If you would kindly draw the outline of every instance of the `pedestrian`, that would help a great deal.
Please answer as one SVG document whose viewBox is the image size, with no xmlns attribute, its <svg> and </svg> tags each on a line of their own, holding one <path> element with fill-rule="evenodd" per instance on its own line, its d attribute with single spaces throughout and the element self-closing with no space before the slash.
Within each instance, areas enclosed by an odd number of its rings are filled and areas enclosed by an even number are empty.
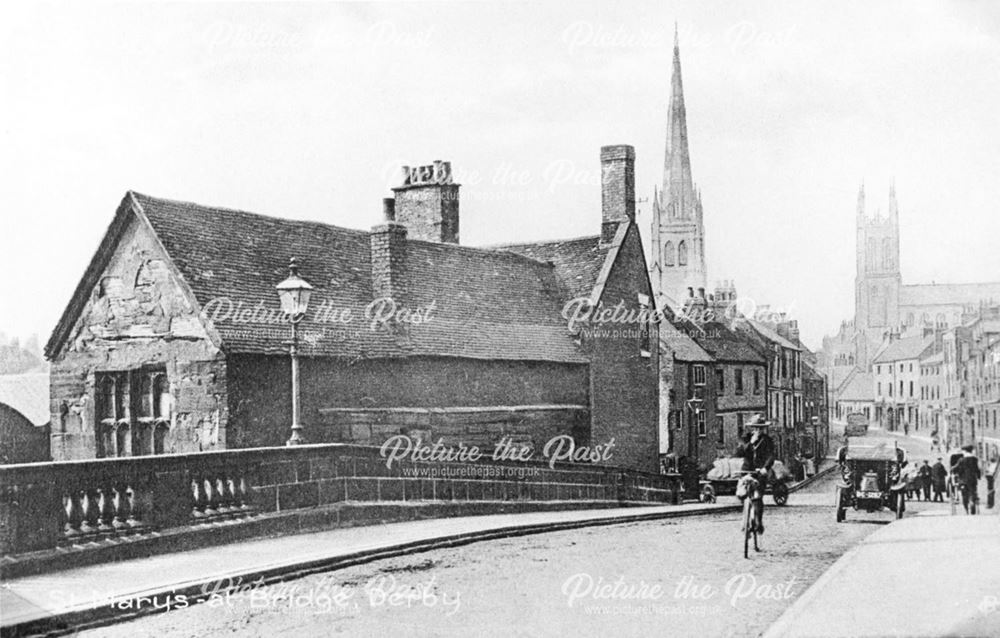
<svg viewBox="0 0 1000 638">
<path fill-rule="evenodd" d="M 917 481 L 916 480 L 916 468 L 911 465 L 904 469 L 902 477 L 905 482 L 905 492 L 908 500 L 913 500 L 914 496 L 919 496 L 919 492 L 916 488 Z"/>
<path fill-rule="evenodd" d="M 931 497 L 931 486 L 932 470 L 927 460 L 925 460 L 918 470 L 919 486 L 923 493 L 923 500 L 930 501 Z"/>
<path fill-rule="evenodd" d="M 816 472 L 815 464 L 811 455 L 805 458 L 804 466 L 806 478 L 812 477 Z"/>
<path fill-rule="evenodd" d="M 931 468 L 931 476 L 933 491 L 934 492 L 933 499 L 934 502 L 944 502 L 944 493 L 946 488 L 947 470 L 942 462 L 942 458 L 938 457 L 937 461 Z"/>
<path fill-rule="evenodd" d="M 931 451 L 941 451 L 939 433 L 937 428 L 935 427 L 930 435 L 931 439 Z"/>
<path fill-rule="evenodd" d="M 904 422 L 904 436 L 908 436 L 909 430 L 909 424 L 908 422 Z"/>
<path fill-rule="evenodd" d="M 962 447 L 963 455 L 957 464 L 953 475 L 962 492 L 963 507 L 967 513 L 976 514 L 978 502 L 978 481 L 982 475 L 977 458 L 974 453 L 974 446 L 970 444 Z"/>
</svg>

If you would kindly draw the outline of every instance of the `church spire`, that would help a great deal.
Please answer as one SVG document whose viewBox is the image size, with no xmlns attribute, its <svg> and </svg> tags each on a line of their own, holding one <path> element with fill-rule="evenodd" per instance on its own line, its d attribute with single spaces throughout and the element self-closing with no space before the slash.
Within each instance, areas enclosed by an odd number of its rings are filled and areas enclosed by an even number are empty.
<svg viewBox="0 0 1000 638">
<path fill-rule="evenodd" d="M 671 89 L 668 116 L 668 125 L 663 184 L 664 199 L 672 202 L 674 206 L 673 216 L 684 218 L 694 217 L 693 211 L 696 200 L 691 171 L 688 143 L 688 136 L 677 27 L 675 22 L 675 40 L 674 44 Z"/>
</svg>

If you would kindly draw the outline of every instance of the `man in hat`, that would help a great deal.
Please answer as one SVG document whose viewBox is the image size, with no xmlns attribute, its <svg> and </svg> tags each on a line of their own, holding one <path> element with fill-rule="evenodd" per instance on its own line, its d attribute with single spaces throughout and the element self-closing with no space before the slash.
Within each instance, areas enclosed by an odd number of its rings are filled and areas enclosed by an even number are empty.
<svg viewBox="0 0 1000 638">
<path fill-rule="evenodd" d="M 967 513 L 976 514 L 978 501 L 978 481 L 982 475 L 977 458 L 974 453 L 975 448 L 972 444 L 963 446 L 963 456 L 956 465 L 953 475 L 962 492 L 963 507 Z"/>
<path fill-rule="evenodd" d="M 770 423 L 766 421 L 757 413 L 746 425 L 751 431 L 750 441 L 747 446 L 744 458 L 744 468 L 755 471 L 760 484 L 761 495 L 766 488 L 769 473 L 775 461 L 775 445 L 773 440 L 766 431 Z M 762 499 L 755 507 L 758 533 L 763 533 L 764 529 L 763 522 L 763 504 Z"/>
<path fill-rule="evenodd" d="M 934 495 L 933 494 L 933 502 L 944 502 L 944 494 L 946 486 L 947 470 L 942 462 L 942 458 L 938 457 L 936 462 L 931 468 L 931 476 Z"/>
</svg>

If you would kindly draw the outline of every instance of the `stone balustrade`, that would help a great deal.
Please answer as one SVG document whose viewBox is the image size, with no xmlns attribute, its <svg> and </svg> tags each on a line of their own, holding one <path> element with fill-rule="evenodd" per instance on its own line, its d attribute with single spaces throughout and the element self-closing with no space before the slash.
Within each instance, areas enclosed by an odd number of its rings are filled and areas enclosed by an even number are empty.
<svg viewBox="0 0 1000 638">
<path fill-rule="evenodd" d="M 325 444 L 278 448 L 258 448 L 199 453 L 25 464 L 0 466 L 0 554 L 7 556 L 148 534 L 168 529 L 207 526 L 279 512 L 356 502 L 468 502 L 579 501 L 630 504 L 676 502 L 678 491 L 677 475 L 658 475 L 587 464 L 557 464 L 554 468 L 543 462 L 430 462 L 398 461 L 389 468 L 377 447 L 342 444 Z"/>
</svg>

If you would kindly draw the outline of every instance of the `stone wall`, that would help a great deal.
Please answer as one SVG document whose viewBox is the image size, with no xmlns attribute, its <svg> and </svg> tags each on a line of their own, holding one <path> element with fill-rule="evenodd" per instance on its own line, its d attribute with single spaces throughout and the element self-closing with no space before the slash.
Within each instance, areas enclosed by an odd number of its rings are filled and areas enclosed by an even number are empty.
<svg viewBox="0 0 1000 638">
<path fill-rule="evenodd" d="M 75 547 L 119 547 L 121 538 L 143 539 L 175 528 L 204 528 L 205 524 L 353 502 L 364 503 L 397 502 L 449 503 L 473 501 L 487 503 L 578 501 L 589 506 L 677 502 L 677 477 L 590 465 L 536 462 L 460 462 L 397 460 L 390 465 L 377 447 L 330 444 L 126 458 L 0 466 L 0 554 L 7 555 Z M 340 519 L 333 509 L 329 526 L 336 526 Z"/>
<path fill-rule="evenodd" d="M 133 220 L 122 238 L 63 347 L 52 357 L 51 366 L 52 456 L 55 460 L 93 458 L 98 455 L 101 424 L 95 410 L 97 373 L 162 370 L 167 380 L 166 402 L 168 427 L 164 449 L 168 452 L 186 452 L 224 448 L 228 418 L 225 359 L 210 339 L 151 232 Z"/>
</svg>

